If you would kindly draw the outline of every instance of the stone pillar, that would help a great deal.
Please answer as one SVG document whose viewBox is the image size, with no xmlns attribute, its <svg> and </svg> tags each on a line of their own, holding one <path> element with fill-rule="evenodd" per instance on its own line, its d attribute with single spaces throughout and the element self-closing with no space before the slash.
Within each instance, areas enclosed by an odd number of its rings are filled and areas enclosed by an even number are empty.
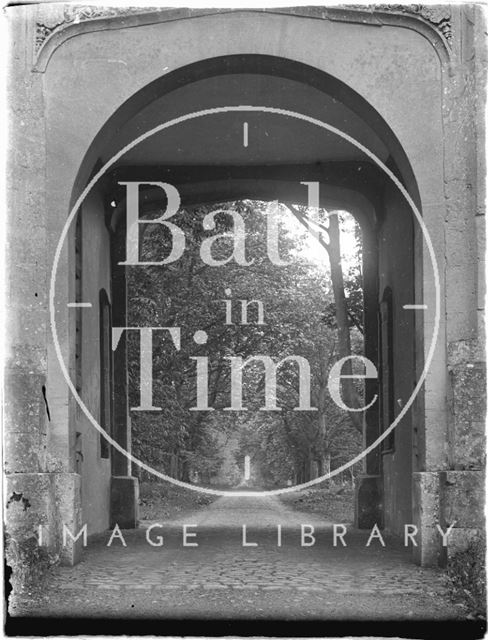
<svg viewBox="0 0 488 640">
<path fill-rule="evenodd" d="M 110 516 L 111 528 L 117 524 L 122 528 L 136 528 L 138 523 L 138 479 L 132 476 L 131 462 L 128 457 L 111 447 L 112 463 L 111 500 L 111 511 Z M 127 332 L 124 332 L 114 353 L 114 400 L 113 423 L 113 437 L 125 450 L 130 452 L 131 446 L 131 440 L 128 395 Z M 119 262 L 125 260 L 125 226 L 120 224 L 112 236 L 112 322 L 114 327 L 120 327 L 127 326 L 127 298 L 126 267 L 120 266 Z"/>
<path fill-rule="evenodd" d="M 437 566 L 441 559 L 439 542 L 440 538 L 436 525 L 440 522 L 440 485 L 438 472 L 413 472 L 413 498 L 412 502 L 413 510 L 412 519 L 418 529 L 417 540 L 418 546 L 413 548 L 413 557 L 415 562 L 424 566 Z"/>
<path fill-rule="evenodd" d="M 58 537 L 57 546 L 60 550 L 59 554 L 61 564 L 70 565 L 75 564 L 81 560 L 81 554 L 83 546 L 83 537 L 79 535 L 84 524 L 82 520 L 81 491 L 81 476 L 76 473 L 57 473 L 53 476 L 57 506 L 56 510 L 58 522 Z M 68 529 L 71 535 L 63 534 L 64 528 Z"/>
<path fill-rule="evenodd" d="M 138 502 L 139 492 L 138 479 L 131 476 L 113 476 L 111 480 L 111 498 L 110 525 L 113 529 L 117 523 L 121 529 L 129 529 L 136 528 L 138 523 Z"/>
<path fill-rule="evenodd" d="M 364 473 L 356 478 L 355 501 L 355 526 L 361 529 L 369 529 L 376 524 L 381 528 L 384 522 L 383 511 L 383 479 L 381 473 L 381 445 L 374 449 L 367 455 L 363 465 Z M 378 363 L 378 316 L 377 255 L 376 236 L 372 227 L 368 224 L 364 224 L 362 228 L 363 236 L 363 277 L 364 299 L 364 326 L 365 356 L 374 363 Z M 363 446 L 368 447 L 378 439 L 380 432 L 378 400 L 365 412 L 364 421 Z M 369 404 L 378 393 L 378 379 L 367 379 L 365 385 L 365 404 Z"/>
<path fill-rule="evenodd" d="M 360 529 L 371 529 L 375 524 L 380 528 L 384 527 L 383 504 L 383 477 L 380 475 L 372 475 L 362 474 L 357 480 L 355 492 L 355 526 Z"/>
<path fill-rule="evenodd" d="M 445 213 L 443 221 L 444 250 L 437 252 L 441 274 L 441 295 L 444 302 L 445 330 L 440 334 L 438 351 L 445 364 L 434 361 L 429 374 L 432 381 L 425 389 L 425 435 L 423 467 L 414 476 L 414 521 L 419 527 L 422 543 L 415 551 L 415 559 L 422 564 L 444 564 L 452 553 L 464 548 L 471 537 L 484 529 L 484 428 L 486 412 L 486 371 L 483 328 L 478 321 L 484 306 L 484 273 L 482 267 L 484 252 L 485 165 L 484 152 L 484 105 L 486 90 L 483 70 L 486 66 L 485 20 L 480 7 L 470 6 L 451 6 L 454 39 L 449 73 L 444 72 L 443 116 L 444 124 L 444 155 Z M 453 525 L 447 547 L 443 547 L 437 524 L 444 530 Z"/>
<path fill-rule="evenodd" d="M 50 208 L 47 204 L 45 179 L 46 149 L 42 78 L 31 71 L 35 41 L 36 9 L 31 6 L 7 8 L 10 34 L 10 56 L 8 61 L 10 146 L 8 155 L 7 178 L 9 186 L 8 198 L 6 304 L 8 341 L 5 366 L 5 388 L 4 457 L 6 477 L 6 553 L 15 574 L 19 561 L 25 565 L 17 575 L 25 575 L 30 561 L 35 562 L 41 545 L 52 558 L 60 557 L 63 562 L 72 564 L 79 558 L 79 543 L 62 546 L 62 522 L 77 528 L 81 523 L 79 477 L 73 470 L 70 449 L 70 429 L 66 411 L 68 394 L 66 385 L 54 385 L 51 373 L 56 365 L 52 350 L 48 304 L 49 277 L 53 256 L 49 250 L 52 237 L 59 237 L 60 230 L 50 216 Z M 69 273 L 65 262 L 60 266 L 63 274 Z M 42 539 L 39 541 L 39 526 L 42 526 Z"/>
<path fill-rule="evenodd" d="M 486 393 L 486 367 L 483 349 L 478 340 L 450 343 L 448 350 L 448 366 L 450 383 L 448 455 L 449 469 L 440 474 L 442 517 L 445 527 L 454 524 L 450 537 L 447 554 L 464 549 L 471 537 L 484 528 L 484 463 L 486 446 L 485 439 Z"/>
</svg>

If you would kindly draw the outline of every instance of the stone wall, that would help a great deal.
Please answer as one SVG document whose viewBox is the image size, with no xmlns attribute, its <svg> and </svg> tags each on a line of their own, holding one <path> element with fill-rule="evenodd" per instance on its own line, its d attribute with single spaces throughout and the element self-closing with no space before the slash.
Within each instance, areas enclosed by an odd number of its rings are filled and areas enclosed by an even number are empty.
<svg viewBox="0 0 488 640">
<path fill-rule="evenodd" d="M 82 247 L 82 302 L 91 302 L 92 308 L 81 309 L 81 384 L 80 395 L 85 405 L 92 415 L 100 422 L 100 391 L 101 387 L 100 352 L 100 291 L 104 290 L 111 301 L 110 235 L 105 223 L 105 208 L 102 195 L 94 191 L 86 200 L 81 209 Z M 110 447 L 104 447 L 104 452 L 108 457 L 102 457 L 102 448 L 101 435 L 91 424 L 74 400 L 71 404 L 71 420 L 78 435 L 77 452 L 82 479 L 81 486 L 82 512 L 83 522 L 87 523 L 89 535 L 106 530 L 109 525 L 111 462 Z"/>
<path fill-rule="evenodd" d="M 8 342 L 5 367 L 5 391 L 4 454 L 6 477 L 6 524 L 7 546 L 26 549 L 33 540 L 38 540 L 39 525 L 44 525 L 43 544 L 50 552 L 61 556 L 61 560 L 70 563 L 78 558 L 79 545 L 69 542 L 63 549 L 61 521 L 76 533 L 81 523 L 80 494 L 80 478 L 73 470 L 66 406 L 59 398 L 56 387 L 51 385 L 49 373 L 53 360 L 48 341 L 49 325 L 48 298 L 50 269 L 52 258 L 48 250 L 48 238 L 51 233 L 45 182 L 46 140 L 42 79 L 32 72 L 35 18 L 30 7 L 19 7 L 10 13 L 9 104 L 9 157 L 7 178 L 9 186 L 8 202 L 6 300 Z"/>
<path fill-rule="evenodd" d="M 451 62 L 446 76 L 443 102 L 445 198 L 444 234 L 446 246 L 441 266 L 443 270 L 446 332 L 443 344 L 446 352 L 446 380 L 443 394 L 426 398 L 426 410 L 433 401 L 445 407 L 445 420 L 433 422 L 426 432 L 424 458 L 414 476 L 414 511 L 424 544 L 415 551 L 416 559 L 424 564 L 445 563 L 449 555 L 465 548 L 470 537 L 484 528 L 485 428 L 486 410 L 486 361 L 483 320 L 484 312 L 484 236 L 485 163 L 484 152 L 485 133 L 483 112 L 486 93 L 486 53 L 484 27 L 485 20 L 481 7 L 470 6 L 452 8 L 453 32 Z M 436 524 L 446 528 L 453 525 L 447 549 L 442 547 Z"/>
<path fill-rule="evenodd" d="M 391 313 L 392 335 L 391 339 L 392 363 L 390 376 L 392 407 L 387 427 L 397 418 L 409 399 L 415 386 L 415 324 L 423 321 L 422 312 L 404 309 L 402 305 L 415 304 L 414 269 L 423 269 L 421 264 L 414 264 L 414 230 L 418 225 L 408 205 L 393 184 L 387 184 L 385 188 L 383 219 L 378 234 L 379 263 L 378 268 L 378 304 L 380 304 L 386 288 L 391 291 Z M 412 506 L 412 411 L 408 411 L 397 425 L 391 437 L 386 439 L 381 446 L 381 456 L 383 483 L 384 524 L 386 529 L 401 536 L 404 524 L 411 522 Z M 382 403 L 389 404 L 389 398 L 383 398 Z M 425 300 L 429 305 L 434 303 L 430 300 Z"/>
</svg>

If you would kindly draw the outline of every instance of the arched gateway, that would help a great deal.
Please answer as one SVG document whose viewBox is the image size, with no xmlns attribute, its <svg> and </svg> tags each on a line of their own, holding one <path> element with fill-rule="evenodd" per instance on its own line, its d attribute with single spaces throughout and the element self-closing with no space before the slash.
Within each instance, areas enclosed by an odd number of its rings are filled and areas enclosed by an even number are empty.
<svg viewBox="0 0 488 640">
<path fill-rule="evenodd" d="M 482 50 L 469 7 L 394 10 L 311 8 L 260 11 L 106 10 L 38 6 L 36 19 L 22 7 L 14 8 L 11 81 L 19 98 L 12 116 L 11 215 L 16 225 L 9 230 L 10 265 L 23 254 L 23 269 L 10 269 L 9 325 L 12 347 L 7 373 L 6 458 L 9 496 L 21 494 L 30 505 L 16 498 L 9 507 L 8 530 L 12 538 L 38 536 L 38 524 L 46 525 L 45 544 L 61 551 L 67 563 L 77 562 L 77 544 L 62 546 L 61 522 L 75 531 L 87 522 L 89 534 L 103 531 L 114 522 L 130 527 L 137 523 L 137 483 L 127 458 L 109 447 L 88 421 L 70 393 L 59 366 L 49 325 L 48 292 L 54 254 L 69 211 L 94 174 L 131 141 L 160 124 L 203 109 L 207 114 L 155 134 L 121 156 L 95 185 L 82 204 L 78 222 L 71 225 L 57 268 L 55 315 L 60 349 L 79 395 L 117 443 L 130 451 L 130 414 L 128 410 L 125 336 L 118 343 L 111 380 L 110 326 L 126 326 L 123 212 L 126 206 L 121 181 L 164 182 L 176 186 L 185 205 L 245 198 L 307 202 L 306 182 L 320 182 L 320 206 L 349 210 L 361 224 L 364 238 L 365 315 L 365 355 L 377 364 L 385 353 L 381 376 L 366 383 L 366 402 L 379 393 L 381 400 L 365 413 L 364 443 L 370 446 L 399 413 L 421 377 L 432 340 L 435 315 L 435 273 L 421 229 L 403 195 L 373 159 L 342 137 L 310 125 L 310 118 L 325 122 L 362 144 L 394 174 L 416 204 L 433 243 L 439 273 L 441 306 L 436 348 L 423 385 L 395 433 L 367 455 L 357 491 L 356 525 L 367 528 L 376 523 L 399 535 L 407 522 L 419 527 L 419 545 L 414 550 L 415 560 L 425 565 L 444 561 L 446 550 L 436 526 L 454 525 L 449 544 L 458 549 L 469 533 L 482 527 L 484 368 L 480 336 L 483 305 L 482 258 L 483 205 L 482 134 Z M 303 114 L 309 122 L 267 111 L 208 113 L 212 109 L 245 105 Z M 151 185 L 142 188 L 143 209 L 150 212 L 161 193 Z M 73 300 L 92 302 L 90 309 L 68 307 Z M 242 144 L 242 124 L 247 122 L 248 145 Z"/>
</svg>

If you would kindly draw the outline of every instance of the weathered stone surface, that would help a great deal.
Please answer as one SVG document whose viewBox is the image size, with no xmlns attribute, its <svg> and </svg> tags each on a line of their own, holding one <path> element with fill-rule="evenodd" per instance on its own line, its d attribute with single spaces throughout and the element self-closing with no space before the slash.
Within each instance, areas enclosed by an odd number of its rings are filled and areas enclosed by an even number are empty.
<svg viewBox="0 0 488 640">
<path fill-rule="evenodd" d="M 414 473 L 414 498 L 413 523 L 418 527 L 421 544 L 414 550 L 414 558 L 417 563 L 427 566 L 444 565 L 449 554 L 453 553 L 451 546 L 458 548 L 463 534 L 454 530 L 479 529 L 483 527 L 483 476 L 482 472 L 458 471 L 443 471 L 441 472 L 422 472 Z M 441 527 L 444 532 L 454 522 L 454 527 L 448 539 L 448 547 L 443 547 L 442 538 L 437 526 Z"/>
<path fill-rule="evenodd" d="M 33 536 L 37 536 L 39 524 L 47 524 L 53 512 L 54 485 L 52 475 L 43 473 L 17 473 L 6 476 L 6 511 L 7 515 L 6 526 L 7 534 L 13 538 L 22 540 Z"/>
<path fill-rule="evenodd" d="M 19 366 L 16 371 L 7 371 L 5 377 L 5 418 L 6 422 L 5 431 L 32 433 L 39 434 L 44 421 L 45 409 L 45 403 L 42 389 L 45 384 L 45 376 L 41 374 L 34 374 L 27 365 L 23 371 Z"/>
<path fill-rule="evenodd" d="M 81 553 L 83 546 L 83 539 L 81 535 L 75 542 L 70 536 L 66 536 L 66 540 L 64 545 L 62 536 L 63 526 L 67 527 L 76 538 L 84 523 L 82 521 L 81 498 L 81 477 L 75 473 L 54 473 L 55 499 L 55 510 L 58 515 L 57 520 L 57 526 L 58 546 L 60 546 L 60 559 L 62 564 L 71 565 L 76 564 L 80 559 Z"/>
<path fill-rule="evenodd" d="M 434 527 L 439 521 L 440 516 L 439 509 L 439 494 L 440 496 L 439 476 L 437 472 L 414 472 L 413 477 L 414 515 L 414 521 L 420 523 L 424 527 Z"/>
<path fill-rule="evenodd" d="M 469 363 L 482 362 L 485 360 L 484 346 L 481 340 L 474 339 L 476 340 L 461 340 L 448 343 L 448 365 L 452 366 Z"/>
<path fill-rule="evenodd" d="M 442 547 L 442 540 L 437 527 L 419 527 L 418 534 L 418 546 L 413 548 L 413 559 L 415 563 L 424 567 L 435 567 L 445 564 L 445 552 Z"/>
<path fill-rule="evenodd" d="M 484 364 L 479 362 L 467 362 L 450 367 L 451 395 L 449 405 L 450 409 L 449 418 L 450 425 L 449 452 L 450 468 L 455 469 L 479 469 L 483 467 L 484 463 L 485 442 L 484 423 L 486 412 L 486 369 Z M 474 346 L 464 345 L 455 352 L 453 359 L 457 362 L 461 359 L 473 355 L 472 350 Z"/>
<path fill-rule="evenodd" d="M 484 365 L 477 363 L 456 367 L 451 370 L 451 381 L 453 389 L 453 409 L 456 420 L 467 421 L 483 421 L 486 413 L 486 371 Z"/>
<path fill-rule="evenodd" d="M 9 352 L 6 364 L 6 370 L 16 373 L 16 370 L 29 372 L 29 375 L 36 374 L 45 374 L 47 366 L 47 358 L 45 345 L 34 345 L 19 343 L 9 345 Z M 6 398 L 7 402 L 10 399 Z"/>
<path fill-rule="evenodd" d="M 13 343 L 29 345 L 35 347 L 46 344 L 46 338 L 49 327 L 49 316 L 47 310 L 40 304 L 35 304 L 27 306 L 23 303 L 16 305 L 10 304 L 9 315 L 7 322 L 9 340 Z M 39 287 L 39 283 L 35 283 L 29 290 L 26 296 L 32 296 Z"/>
<path fill-rule="evenodd" d="M 415 472 L 413 476 L 413 508 L 412 521 L 418 528 L 419 545 L 413 549 L 414 562 L 423 566 L 435 566 L 439 564 L 440 556 L 440 540 L 436 526 L 440 521 L 440 495 L 439 474 L 435 472 Z"/>
<path fill-rule="evenodd" d="M 11 226 L 9 231 L 6 252 L 13 270 L 12 276 L 18 277 L 19 269 L 26 266 L 43 265 L 46 263 L 46 232 L 44 224 L 37 226 L 30 224 L 23 227 L 15 225 Z"/>
<path fill-rule="evenodd" d="M 443 512 L 444 521 L 449 524 L 455 522 L 455 527 L 462 528 L 482 528 L 484 525 L 484 473 L 480 471 L 466 471 L 448 471 L 443 474 L 442 494 Z"/>
<path fill-rule="evenodd" d="M 451 467 L 454 469 L 480 469 L 484 466 L 485 458 L 485 426 L 483 422 L 468 422 L 460 421 L 455 423 L 454 427 L 453 440 L 451 444 L 451 454 L 452 458 Z"/>
<path fill-rule="evenodd" d="M 39 434 L 33 433 L 26 433 L 6 432 L 4 438 L 5 467 L 6 473 L 36 473 L 40 471 L 39 457 Z"/>
</svg>

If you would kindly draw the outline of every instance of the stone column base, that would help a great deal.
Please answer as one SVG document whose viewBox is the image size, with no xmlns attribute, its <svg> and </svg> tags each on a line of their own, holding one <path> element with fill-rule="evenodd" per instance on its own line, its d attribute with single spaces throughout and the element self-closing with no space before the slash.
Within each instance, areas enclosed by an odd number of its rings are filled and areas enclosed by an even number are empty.
<svg viewBox="0 0 488 640">
<path fill-rule="evenodd" d="M 376 523 L 379 528 L 383 528 L 384 521 L 383 514 L 383 478 L 379 475 L 361 475 L 356 479 L 355 496 L 355 526 L 360 529 L 371 529 Z"/>
<path fill-rule="evenodd" d="M 82 528 L 81 517 L 81 478 L 77 473 L 20 473 L 8 475 L 6 479 L 6 529 L 9 544 L 16 546 L 42 547 L 48 552 L 59 557 L 60 563 L 74 566 L 80 559 L 83 542 L 83 535 L 74 541 L 69 534 L 65 534 L 65 544 L 63 544 L 63 526 L 72 533 L 75 538 Z"/>
<path fill-rule="evenodd" d="M 413 547 L 413 558 L 416 563 L 425 566 L 438 566 L 442 563 L 441 552 L 441 542 L 436 525 L 441 523 L 440 502 L 440 485 L 438 472 L 413 472 L 412 477 L 412 489 L 413 493 L 412 508 L 412 522 L 418 529 L 416 540 L 418 546 Z"/>
<path fill-rule="evenodd" d="M 113 476 L 111 480 L 110 519 L 110 525 L 113 529 L 117 524 L 122 529 L 130 529 L 137 528 L 138 524 L 138 513 L 139 487 L 137 478 L 130 476 Z"/>
<path fill-rule="evenodd" d="M 414 548 L 414 560 L 423 566 L 445 566 L 450 555 L 465 548 L 470 539 L 484 528 L 484 473 L 479 470 L 451 470 L 431 472 L 413 472 L 413 522 L 418 528 L 417 540 L 419 545 Z M 452 528 L 447 538 L 447 546 L 443 546 L 442 537 L 438 525 L 445 533 L 452 524 Z"/>
<path fill-rule="evenodd" d="M 83 547 L 83 535 L 78 535 L 83 527 L 82 518 L 81 493 L 81 475 L 74 473 L 55 473 L 54 476 L 55 487 L 57 502 L 57 516 L 59 520 L 59 532 L 61 548 L 60 555 L 60 560 L 61 564 L 71 566 L 77 563 L 81 560 L 81 555 Z M 63 526 L 73 534 L 74 541 L 70 535 L 65 534 L 63 539 Z"/>
</svg>

